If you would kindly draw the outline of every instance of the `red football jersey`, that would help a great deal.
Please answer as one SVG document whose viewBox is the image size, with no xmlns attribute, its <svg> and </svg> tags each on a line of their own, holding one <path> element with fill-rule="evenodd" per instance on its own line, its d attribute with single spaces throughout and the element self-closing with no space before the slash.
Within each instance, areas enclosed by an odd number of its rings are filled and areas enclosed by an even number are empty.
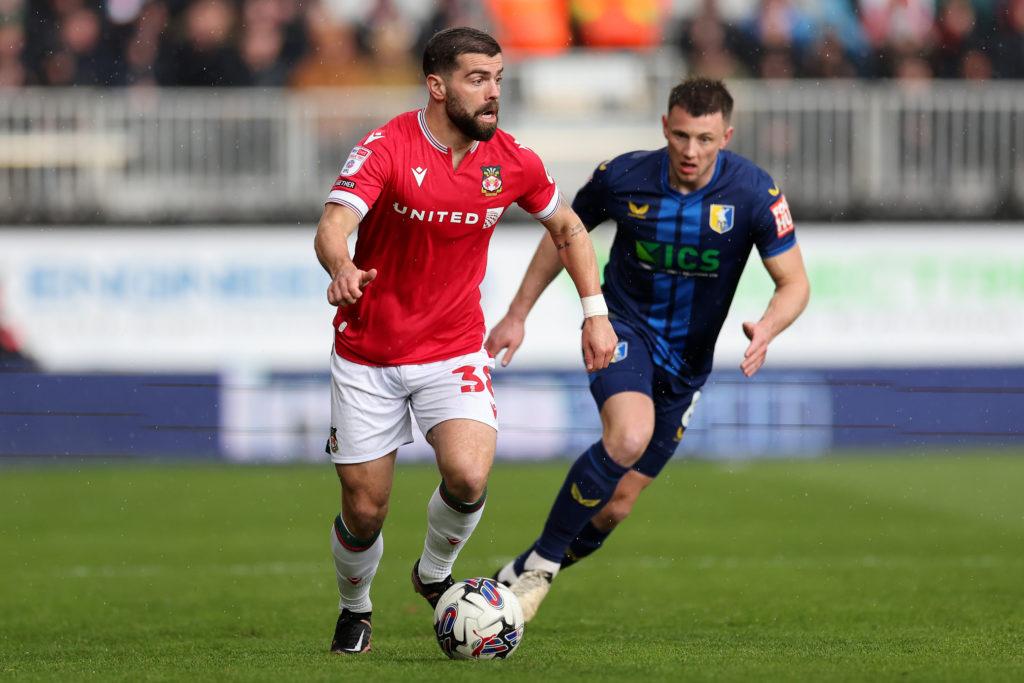
<svg viewBox="0 0 1024 683">
<path fill-rule="evenodd" d="M 475 142 L 455 170 L 450 151 L 429 132 L 423 110 L 404 113 L 367 135 L 347 158 L 327 200 L 348 206 L 362 216 L 353 260 L 360 269 L 376 268 L 378 273 L 355 305 L 339 307 L 334 320 L 336 353 L 347 360 L 368 365 L 381 366 L 430 363 L 481 350 L 485 324 L 478 290 L 485 274 L 488 245 L 495 226 L 512 201 L 541 221 L 551 216 L 558 207 L 559 191 L 537 155 L 500 129 L 489 142 Z"/>
</svg>

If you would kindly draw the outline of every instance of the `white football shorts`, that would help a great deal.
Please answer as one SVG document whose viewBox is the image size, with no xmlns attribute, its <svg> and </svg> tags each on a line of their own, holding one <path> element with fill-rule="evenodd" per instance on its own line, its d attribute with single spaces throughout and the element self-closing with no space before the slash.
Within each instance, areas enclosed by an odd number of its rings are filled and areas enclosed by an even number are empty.
<svg viewBox="0 0 1024 683">
<path fill-rule="evenodd" d="M 326 449 L 333 462 L 345 464 L 365 462 L 379 458 L 413 441 L 410 408 L 422 433 L 426 435 L 431 428 L 445 420 L 461 418 L 482 422 L 497 430 L 497 410 L 491 384 L 491 373 L 495 362 L 487 352 L 482 350 L 435 363 L 383 367 L 367 366 L 346 360 L 331 350 L 331 429 Z"/>
</svg>

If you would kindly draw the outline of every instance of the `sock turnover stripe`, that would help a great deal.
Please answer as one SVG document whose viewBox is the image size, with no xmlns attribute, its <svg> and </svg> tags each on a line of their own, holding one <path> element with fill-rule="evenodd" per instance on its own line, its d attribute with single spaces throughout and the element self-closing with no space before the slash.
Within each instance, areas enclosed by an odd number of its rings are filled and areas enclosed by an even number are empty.
<svg viewBox="0 0 1024 683">
<path fill-rule="evenodd" d="M 487 492 L 486 487 L 483 493 L 477 501 L 468 503 L 458 500 L 446 489 L 443 479 L 439 486 L 439 493 L 443 502 L 450 508 L 457 512 L 464 514 L 469 514 L 480 510 L 483 506 L 487 496 Z"/>
<path fill-rule="evenodd" d="M 361 552 L 366 550 L 371 547 L 380 535 L 380 531 L 376 532 L 370 539 L 361 539 L 355 536 L 348 530 L 339 513 L 336 517 L 334 523 L 335 534 L 340 544 L 346 549 L 355 552 Z"/>
<path fill-rule="evenodd" d="M 603 443 L 599 440 L 592 445 L 586 452 L 593 465 L 596 472 L 602 477 L 610 481 L 616 481 L 622 477 L 630 468 L 621 465 L 614 461 L 604 448 Z"/>
</svg>

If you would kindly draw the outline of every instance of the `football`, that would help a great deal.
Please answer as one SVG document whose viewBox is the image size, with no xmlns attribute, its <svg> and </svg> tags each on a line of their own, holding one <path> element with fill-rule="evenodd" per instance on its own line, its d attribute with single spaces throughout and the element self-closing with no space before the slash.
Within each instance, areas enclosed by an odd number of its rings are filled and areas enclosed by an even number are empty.
<svg viewBox="0 0 1024 683">
<path fill-rule="evenodd" d="M 503 659 L 509 657 L 521 642 L 524 630 L 523 614 L 517 598 L 509 588 L 489 578 L 473 578 L 457 582 L 443 594 L 437 604 L 434 614 L 434 627 L 438 643 L 444 653 L 451 659 Z"/>
</svg>

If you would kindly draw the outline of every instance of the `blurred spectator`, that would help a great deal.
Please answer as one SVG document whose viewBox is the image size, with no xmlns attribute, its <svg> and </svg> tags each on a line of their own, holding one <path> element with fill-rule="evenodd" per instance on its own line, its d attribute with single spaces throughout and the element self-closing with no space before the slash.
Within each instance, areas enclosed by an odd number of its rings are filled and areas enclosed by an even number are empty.
<svg viewBox="0 0 1024 683">
<path fill-rule="evenodd" d="M 793 79 L 797 73 L 793 58 L 793 53 L 790 49 L 783 47 L 764 50 L 761 54 L 757 74 L 760 79 Z"/>
<path fill-rule="evenodd" d="M 987 53 L 978 48 L 970 48 L 962 55 L 958 76 L 964 79 L 978 81 L 992 79 L 994 72 L 993 64 Z"/>
<path fill-rule="evenodd" d="M 418 82 L 421 48 L 435 31 L 460 24 L 493 30 L 509 57 L 557 55 L 570 47 L 643 50 L 678 41 L 690 72 L 716 77 L 817 78 L 881 77 L 907 79 L 940 78 L 1024 78 L 1024 0 L 633 0 L 172 0 L 0 0 L 0 88 L 29 85 L 90 86 L 153 85 L 178 86 L 283 86 L 403 85 Z"/>
<path fill-rule="evenodd" d="M 828 38 L 829 48 L 835 40 L 839 44 L 845 57 L 858 65 L 865 59 L 868 49 L 868 43 L 863 26 L 856 12 L 854 0 L 803 0 L 801 7 L 810 19 L 811 25 L 815 34 L 814 43 L 820 45 L 828 33 L 832 35 Z"/>
<path fill-rule="evenodd" d="M 837 78 L 852 78 L 858 75 L 857 70 L 847 54 L 842 43 L 833 29 L 827 29 L 818 38 L 810 48 L 805 59 L 805 65 L 802 73 L 808 77 L 822 79 Z"/>
<path fill-rule="evenodd" d="M 306 50 L 306 38 L 304 26 L 304 13 L 311 3 L 305 2 L 295 2 L 291 0 L 245 0 L 242 10 L 242 25 L 246 31 L 254 30 L 257 34 L 272 31 L 280 36 L 281 45 L 276 58 L 286 70 L 290 70 Z M 240 49 L 244 56 L 246 50 L 243 36 L 243 45 Z"/>
<path fill-rule="evenodd" d="M 168 24 L 168 12 L 164 2 L 149 2 L 141 11 L 129 29 L 124 48 L 124 57 L 125 83 L 129 85 L 157 85 L 156 67 L 159 54 L 160 39 Z"/>
<path fill-rule="evenodd" d="M 4 20 L 4 17 L 0 17 L 0 87 L 15 87 L 27 84 L 27 72 L 24 65 L 22 56 L 25 44 L 24 27 L 16 20 Z"/>
<path fill-rule="evenodd" d="M 1024 78 L 1024 0 L 1006 0 L 997 14 L 996 22 L 997 26 L 994 43 L 998 76 L 1010 78 Z"/>
<path fill-rule="evenodd" d="M 762 74 L 766 72 L 774 74 L 770 77 L 786 78 L 795 76 L 795 64 L 798 57 L 809 44 L 813 36 L 813 28 L 809 17 L 790 0 L 762 0 L 760 9 L 746 28 L 749 39 L 748 44 L 754 47 L 753 51 L 748 50 L 745 56 L 754 73 Z"/>
<path fill-rule="evenodd" d="M 962 61 L 972 42 L 976 27 L 976 14 L 969 0 L 947 0 L 940 9 L 936 29 L 935 69 L 937 77 L 952 78 L 958 75 Z"/>
<path fill-rule="evenodd" d="M 379 85 L 410 85 L 420 82 L 422 68 L 419 56 L 411 53 L 418 35 L 414 27 L 401 13 L 392 0 L 377 0 L 377 5 L 369 16 L 361 31 L 367 52 L 373 62 L 374 81 Z"/>
<path fill-rule="evenodd" d="M 935 11 L 934 0 L 859 0 L 861 14 L 867 37 L 873 47 L 880 48 L 895 44 L 923 47 L 931 43 Z"/>
<path fill-rule="evenodd" d="M 288 66 L 282 58 L 284 43 L 284 35 L 282 29 L 275 23 L 254 23 L 246 26 L 241 39 L 241 58 L 247 70 L 246 84 L 254 86 L 283 86 L 288 82 L 289 74 Z"/>
<path fill-rule="evenodd" d="M 886 74 L 893 78 L 905 81 L 918 81 L 933 78 L 934 74 L 931 64 L 923 52 L 914 49 L 905 44 L 897 46 L 890 54 L 891 73 Z"/>
<path fill-rule="evenodd" d="M 809 16 L 790 0 L 762 0 L 761 6 L 752 27 L 751 32 L 759 44 L 768 49 L 801 49 L 809 43 L 813 35 L 813 27 Z"/>
<path fill-rule="evenodd" d="M 717 79 L 729 78 L 740 74 L 741 67 L 736 57 L 737 48 L 742 42 L 742 37 L 739 31 L 723 20 L 719 12 L 718 3 L 714 0 L 703 0 L 700 11 L 691 18 L 684 20 L 680 28 L 680 43 L 691 74 L 704 76 Z"/>
<path fill-rule="evenodd" d="M 423 24 L 416 45 L 415 54 L 421 55 L 427 42 L 435 33 L 448 27 L 461 26 L 471 26 L 488 29 L 489 18 L 483 6 L 478 0 L 436 0 L 433 13 L 429 15 Z"/>
<path fill-rule="evenodd" d="M 109 52 L 108 43 L 104 42 L 104 26 L 100 12 L 85 6 L 71 7 L 71 2 L 62 4 L 66 6 L 57 18 L 54 44 L 42 64 L 45 82 L 50 85 L 68 86 L 77 85 L 85 86 L 110 85 L 115 71 L 114 58 Z M 55 3 L 60 9 L 61 3 Z"/>
<path fill-rule="evenodd" d="M 196 0 L 187 7 L 178 27 L 162 46 L 158 60 L 158 80 L 163 85 L 196 86 L 231 86 L 244 85 L 247 81 L 248 74 L 233 41 L 237 15 L 234 6 L 226 0 Z"/>
<path fill-rule="evenodd" d="M 359 86 L 373 85 L 373 71 L 368 61 L 362 58 L 359 52 L 353 27 L 332 21 L 323 5 L 315 5 L 307 15 L 307 33 L 309 37 L 309 51 L 297 65 L 292 73 L 290 81 L 291 85 L 302 88 L 315 87 Z"/>
<path fill-rule="evenodd" d="M 409 47 L 416 39 L 411 27 L 401 23 L 393 22 L 379 25 L 372 28 L 368 37 L 368 43 L 374 64 L 373 68 L 375 84 L 386 86 L 414 85 L 422 80 L 422 66 L 420 60 L 414 60 Z"/>
</svg>

